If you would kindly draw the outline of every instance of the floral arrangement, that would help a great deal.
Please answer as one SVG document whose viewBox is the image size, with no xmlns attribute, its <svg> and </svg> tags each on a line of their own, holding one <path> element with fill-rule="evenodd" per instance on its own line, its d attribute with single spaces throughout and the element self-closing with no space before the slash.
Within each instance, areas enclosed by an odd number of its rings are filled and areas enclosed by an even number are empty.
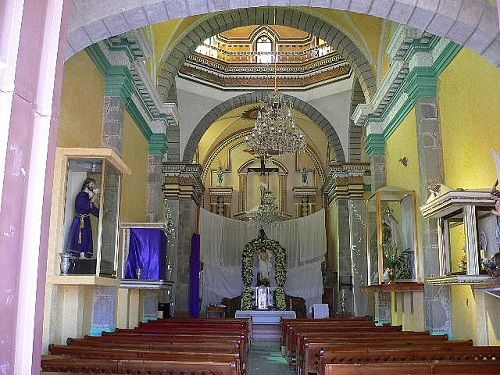
<svg viewBox="0 0 500 375">
<path fill-rule="evenodd" d="M 410 277 L 411 279 L 411 271 L 407 268 L 407 257 L 408 253 L 407 250 L 400 250 L 398 246 L 391 243 L 382 244 L 383 263 L 385 270 L 385 275 L 387 278 L 388 283 L 392 283 L 397 278 L 408 278 L 408 273 L 410 271 Z"/>
<path fill-rule="evenodd" d="M 275 260 L 275 278 L 277 287 L 275 292 L 276 298 L 276 305 L 278 310 L 286 310 L 286 306 L 284 286 L 286 282 L 287 275 L 286 266 L 286 250 L 277 241 L 259 237 L 246 244 L 242 256 L 242 277 L 244 285 L 244 288 L 242 300 L 242 308 L 245 310 L 252 310 L 253 300 L 252 296 L 253 290 L 251 286 L 253 282 L 254 254 L 259 252 L 263 248 L 272 252 Z"/>
</svg>

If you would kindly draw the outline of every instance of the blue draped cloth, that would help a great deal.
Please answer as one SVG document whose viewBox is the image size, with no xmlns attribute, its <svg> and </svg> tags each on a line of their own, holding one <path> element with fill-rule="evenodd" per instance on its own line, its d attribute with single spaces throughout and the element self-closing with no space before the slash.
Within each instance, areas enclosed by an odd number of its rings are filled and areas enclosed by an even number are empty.
<svg viewBox="0 0 500 375">
<path fill-rule="evenodd" d="M 189 311 L 191 317 L 199 317 L 200 299 L 200 235 L 195 233 L 192 237 L 191 244 L 190 269 L 190 277 L 189 300 Z"/>
<path fill-rule="evenodd" d="M 125 279 L 137 279 L 137 269 L 141 269 L 141 275 L 140 279 L 151 280 L 160 280 L 165 279 L 166 275 L 165 269 L 166 259 L 166 252 L 167 238 L 163 230 L 159 228 L 130 228 L 129 253 L 125 269 Z"/>
</svg>

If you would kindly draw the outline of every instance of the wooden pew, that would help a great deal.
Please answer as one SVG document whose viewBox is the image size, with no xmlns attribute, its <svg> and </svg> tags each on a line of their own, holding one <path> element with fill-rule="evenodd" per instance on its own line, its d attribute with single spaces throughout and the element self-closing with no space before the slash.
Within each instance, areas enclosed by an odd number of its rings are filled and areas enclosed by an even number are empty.
<svg viewBox="0 0 500 375">
<path fill-rule="evenodd" d="M 312 342 L 308 345 L 304 354 L 297 361 L 297 365 L 300 373 L 305 375 L 310 374 L 316 374 L 318 366 L 321 351 L 332 351 L 348 349 L 351 350 L 364 350 L 373 348 L 378 349 L 406 349 L 418 351 L 423 350 L 458 350 L 461 348 L 472 348 L 472 341 L 448 341 L 438 340 L 428 341 L 424 340 L 414 341 L 410 339 L 398 339 L 394 338 L 393 340 L 367 340 L 363 342 L 355 342 L 319 343 Z"/>
<path fill-rule="evenodd" d="M 306 374 L 309 372 L 316 373 L 320 350 L 325 349 L 332 345 L 343 345 L 348 346 L 360 344 L 362 346 L 377 343 L 382 345 L 395 344 L 402 346 L 415 345 L 439 345 L 447 342 L 447 335 L 411 335 L 403 331 L 401 335 L 396 334 L 388 335 L 378 335 L 354 336 L 345 337 L 341 336 L 324 338 L 312 337 L 304 337 L 296 354 L 296 364 L 301 371 Z M 472 346 L 472 340 L 467 340 L 463 341 L 452 341 L 461 343 L 465 346 Z"/>
<path fill-rule="evenodd" d="M 500 368 L 500 347 L 473 346 L 469 348 L 457 348 L 456 350 L 451 347 L 445 350 L 439 349 L 422 349 L 416 350 L 409 348 L 403 348 L 391 349 L 387 348 L 353 349 L 343 349 L 331 351 L 322 350 L 320 355 L 318 373 L 321 375 L 325 375 L 326 367 L 326 363 L 353 363 L 402 362 L 428 361 L 441 360 L 453 362 L 460 361 L 478 361 L 488 363 L 497 368 Z"/>
<path fill-rule="evenodd" d="M 130 342 L 109 342 L 93 341 L 82 339 L 77 339 L 67 338 L 67 346 L 89 347 L 120 348 L 127 348 L 143 350 L 169 350 L 173 349 L 183 351 L 196 351 L 202 348 L 210 348 L 210 351 L 232 353 L 240 353 L 240 347 L 237 341 L 226 342 L 213 340 L 207 343 L 206 342 L 201 344 L 196 342 L 161 342 L 157 343 L 151 342 L 142 342 L 138 343 Z"/>
<path fill-rule="evenodd" d="M 317 329 L 320 327 L 326 328 L 327 327 L 337 327 L 352 328 L 354 329 L 358 327 L 375 327 L 376 325 L 372 322 L 365 320 L 321 320 L 311 321 L 305 321 L 296 323 L 290 322 L 286 323 L 282 331 L 283 336 L 282 339 L 282 345 L 287 347 L 297 331 L 312 330 Z"/>
<path fill-rule="evenodd" d="M 70 372 L 81 373 L 90 373 L 97 374 L 101 373 L 106 374 L 119 374 L 118 360 L 102 359 L 93 359 L 71 358 L 60 356 L 42 356 L 42 370 L 49 372 L 59 372 L 66 373 Z"/>
<path fill-rule="evenodd" d="M 474 361 L 475 362 L 463 361 L 419 361 L 415 362 L 398 362 L 376 363 L 352 363 L 348 364 L 344 363 L 327 363 L 325 369 L 324 375 L 390 375 L 413 374 L 500 374 L 500 369 L 488 362 Z"/>
<path fill-rule="evenodd" d="M 309 328 L 302 330 L 293 330 L 291 336 L 288 340 L 286 349 L 289 356 L 293 356 L 300 343 L 301 336 L 319 334 L 326 335 L 331 334 L 332 337 L 344 334 L 354 334 L 359 335 L 384 333 L 401 333 L 401 326 L 373 326 L 369 327 L 323 327 L 323 329 L 317 328 Z"/>
<path fill-rule="evenodd" d="M 155 374 L 183 375 L 187 374 L 194 375 L 238 375 L 236 363 L 217 362 L 212 360 L 206 361 L 197 360 L 193 361 L 154 361 L 132 360 L 115 360 L 97 361 L 93 359 L 77 358 L 50 357 L 44 356 L 42 359 L 42 374 L 56 374 L 79 373 L 80 375 L 87 374 L 116 374 L 157 375 Z"/>
<path fill-rule="evenodd" d="M 54 345 L 49 345 L 49 350 L 52 355 L 64 355 L 76 358 L 101 359 L 124 360 L 165 361 L 209 361 L 235 363 L 237 367 L 237 375 L 244 373 L 245 367 L 238 353 L 229 353 L 211 352 L 209 348 L 205 348 L 204 352 L 200 351 L 194 352 L 170 351 L 161 351 L 113 348 L 100 348 Z"/>
<path fill-rule="evenodd" d="M 352 322 L 370 322 L 366 318 L 353 317 L 349 318 L 332 318 L 317 320 L 319 319 L 301 318 L 295 319 L 291 319 L 281 318 L 280 323 L 281 339 L 283 340 L 286 335 L 287 330 L 292 326 L 296 326 L 309 323 L 330 322 L 343 322 L 349 324 Z M 280 343 L 284 346 L 284 340 Z M 374 324 L 373 322 L 370 323 Z"/>
<path fill-rule="evenodd" d="M 237 375 L 237 369 L 235 363 L 222 363 L 215 361 L 142 361 L 123 361 L 120 363 L 122 374 L 155 375 L 161 375 L 165 374 L 174 375 L 208 375 Z"/>
</svg>

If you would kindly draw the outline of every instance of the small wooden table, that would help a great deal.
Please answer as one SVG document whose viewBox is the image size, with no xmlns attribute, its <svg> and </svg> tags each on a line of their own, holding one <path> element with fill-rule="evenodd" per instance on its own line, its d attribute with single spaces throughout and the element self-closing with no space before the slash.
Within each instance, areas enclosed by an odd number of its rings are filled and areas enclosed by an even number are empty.
<svg viewBox="0 0 500 375">
<path fill-rule="evenodd" d="M 218 314 L 218 317 L 222 318 L 226 318 L 225 317 L 226 306 L 222 305 L 215 305 L 211 306 L 207 306 L 206 309 L 206 318 L 210 318 L 210 314 Z"/>
</svg>

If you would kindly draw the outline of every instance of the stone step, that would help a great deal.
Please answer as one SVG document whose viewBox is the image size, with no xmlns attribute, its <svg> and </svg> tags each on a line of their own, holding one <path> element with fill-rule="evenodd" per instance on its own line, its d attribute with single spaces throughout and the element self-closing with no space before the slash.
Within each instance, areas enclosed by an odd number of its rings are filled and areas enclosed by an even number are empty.
<svg viewBox="0 0 500 375">
<path fill-rule="evenodd" d="M 280 336 L 280 326 L 271 324 L 252 324 L 252 339 L 257 341 L 268 340 L 278 340 L 279 342 Z"/>
</svg>

